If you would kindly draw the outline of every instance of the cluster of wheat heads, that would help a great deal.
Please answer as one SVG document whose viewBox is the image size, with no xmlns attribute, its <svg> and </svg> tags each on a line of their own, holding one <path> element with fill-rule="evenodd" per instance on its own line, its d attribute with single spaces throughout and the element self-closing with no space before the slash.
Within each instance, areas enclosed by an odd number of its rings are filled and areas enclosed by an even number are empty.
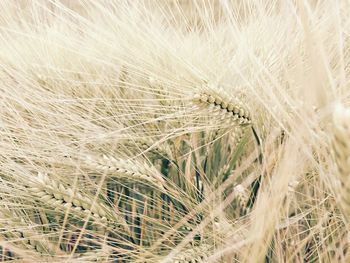
<svg viewBox="0 0 350 263">
<path fill-rule="evenodd" d="M 0 24 L 0 261 L 27 262 L 320 262 L 349 262 L 349 191 L 350 117 L 349 110 L 350 50 L 349 3 L 345 0 L 249 0 L 245 1 L 223 0 L 139 0 L 76 0 L 1 0 Z M 337 102 L 344 104 L 333 114 Z"/>
</svg>

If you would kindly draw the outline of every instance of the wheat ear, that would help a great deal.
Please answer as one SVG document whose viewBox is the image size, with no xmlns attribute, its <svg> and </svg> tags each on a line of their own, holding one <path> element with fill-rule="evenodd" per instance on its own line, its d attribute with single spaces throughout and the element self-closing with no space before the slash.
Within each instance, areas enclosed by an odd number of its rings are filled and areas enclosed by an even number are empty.
<svg viewBox="0 0 350 263">
<path fill-rule="evenodd" d="M 145 163 L 140 162 L 135 160 L 127 160 L 111 156 L 103 155 L 102 158 L 95 159 L 89 156 L 87 159 L 87 164 L 93 167 L 93 168 L 102 172 L 108 172 L 114 178 L 124 179 L 128 180 L 141 181 L 146 183 L 150 183 L 160 189 L 164 190 L 165 181 L 159 171 L 154 167 Z"/>
<path fill-rule="evenodd" d="M 218 115 L 223 119 L 227 119 L 241 125 L 251 124 L 250 114 L 248 110 L 244 109 L 244 107 L 237 102 L 234 102 L 233 100 L 225 98 L 221 95 L 215 94 L 214 92 L 209 94 L 208 92 L 200 92 L 202 93 L 197 93 L 193 95 L 192 101 L 196 104 L 200 106 L 205 107 L 211 111 L 213 115 Z"/>
<path fill-rule="evenodd" d="M 30 188 L 29 188 L 32 193 L 40 199 L 40 201 L 53 207 L 57 209 L 67 208 L 70 207 L 70 211 L 78 213 L 79 215 L 90 214 L 92 215 L 92 220 L 101 225 L 110 227 L 116 225 L 123 226 L 129 233 L 129 227 L 128 229 L 127 224 L 123 218 L 114 213 L 110 215 L 106 213 L 107 209 L 103 204 L 97 202 L 92 206 L 93 197 L 89 196 L 78 191 L 74 192 L 73 189 L 65 186 L 61 183 L 59 183 L 54 180 L 49 178 L 46 174 L 38 173 L 38 176 L 36 176 L 34 182 L 33 181 Z"/>
<path fill-rule="evenodd" d="M 244 185 L 239 184 L 235 186 L 233 190 L 235 194 L 237 201 L 238 206 L 243 210 L 244 210 L 247 208 L 246 206 L 249 199 L 249 193 L 248 189 L 243 186 Z"/>
<path fill-rule="evenodd" d="M 0 222 L 0 227 L 2 231 L 0 234 L 11 240 L 10 242 L 15 246 L 22 247 L 31 251 L 35 251 L 41 256 L 46 256 L 53 255 L 57 253 L 56 246 L 43 236 L 43 234 L 36 231 L 33 225 L 29 225 L 25 222 L 23 218 L 19 217 L 7 208 L 2 207 L 0 213 L 0 218 L 6 222 L 4 223 Z"/>
<path fill-rule="evenodd" d="M 201 244 L 201 245 L 188 248 L 182 251 L 175 256 L 171 262 L 176 263 L 187 263 L 204 262 L 207 257 L 210 256 L 211 248 L 209 245 L 205 244 Z"/>
<path fill-rule="evenodd" d="M 127 142 L 123 143 L 124 146 L 131 147 L 137 147 L 137 149 L 143 151 L 143 153 L 149 153 L 153 155 L 154 156 L 170 159 L 172 158 L 172 153 L 170 148 L 169 145 L 164 144 L 160 144 L 155 141 L 151 139 L 145 138 L 139 138 L 132 142 Z"/>
<path fill-rule="evenodd" d="M 340 182 L 340 189 L 341 190 L 337 191 L 338 195 L 338 200 L 345 217 L 350 224 L 350 108 L 345 108 L 341 105 L 337 105 L 333 117 L 333 123 L 334 131 L 333 146 L 337 168 L 337 176 Z"/>
<path fill-rule="evenodd" d="M 96 249 L 98 250 L 89 251 L 79 254 L 77 258 L 76 258 L 74 262 L 110 262 L 109 259 L 111 253 L 112 252 L 101 249 Z"/>
</svg>

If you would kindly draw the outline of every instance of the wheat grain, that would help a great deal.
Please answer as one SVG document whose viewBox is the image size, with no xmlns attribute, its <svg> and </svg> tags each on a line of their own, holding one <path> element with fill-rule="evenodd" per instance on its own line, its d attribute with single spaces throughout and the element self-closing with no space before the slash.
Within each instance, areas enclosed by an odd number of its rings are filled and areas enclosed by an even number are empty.
<svg viewBox="0 0 350 263">
<path fill-rule="evenodd" d="M 297 180 L 293 180 L 289 182 L 288 185 L 288 192 L 290 193 L 294 193 L 296 189 L 300 184 L 301 183 Z"/>
</svg>

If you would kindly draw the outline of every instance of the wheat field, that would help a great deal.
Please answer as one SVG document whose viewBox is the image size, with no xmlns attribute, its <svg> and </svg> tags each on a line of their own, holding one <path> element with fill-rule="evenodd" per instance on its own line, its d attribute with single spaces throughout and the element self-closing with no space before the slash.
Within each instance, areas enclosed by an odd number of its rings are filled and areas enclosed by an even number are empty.
<svg viewBox="0 0 350 263">
<path fill-rule="evenodd" d="M 350 262 L 350 22 L 350 1 L 343 0 L 0 0 L 0 262 L 137 262 L 141 263 L 252 262 Z"/>
</svg>

